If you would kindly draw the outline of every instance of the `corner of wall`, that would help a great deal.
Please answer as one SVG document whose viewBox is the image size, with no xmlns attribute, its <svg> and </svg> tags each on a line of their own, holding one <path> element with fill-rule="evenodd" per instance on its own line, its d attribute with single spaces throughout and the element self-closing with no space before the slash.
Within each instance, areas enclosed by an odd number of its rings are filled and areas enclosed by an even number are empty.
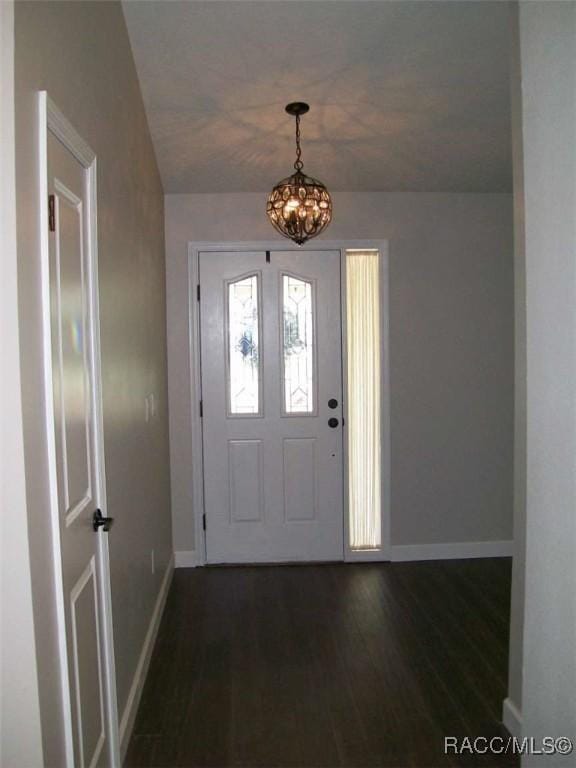
<svg viewBox="0 0 576 768">
<path fill-rule="evenodd" d="M 503 724 L 510 734 L 512 736 L 516 738 L 522 738 L 522 716 L 520 711 L 514 703 L 511 698 L 507 697 L 503 703 L 502 720 Z"/>
<path fill-rule="evenodd" d="M 527 442 L 526 436 L 527 420 L 526 406 L 527 398 L 527 369 L 525 235 L 524 204 L 522 95 L 518 4 L 511 6 L 511 83 L 513 171 L 514 189 L 514 349 L 514 514 L 514 547 L 512 573 L 508 697 L 504 703 L 504 714 L 513 725 L 515 715 L 521 710 L 522 698 L 523 637 L 524 625 L 526 525 Z"/>
</svg>

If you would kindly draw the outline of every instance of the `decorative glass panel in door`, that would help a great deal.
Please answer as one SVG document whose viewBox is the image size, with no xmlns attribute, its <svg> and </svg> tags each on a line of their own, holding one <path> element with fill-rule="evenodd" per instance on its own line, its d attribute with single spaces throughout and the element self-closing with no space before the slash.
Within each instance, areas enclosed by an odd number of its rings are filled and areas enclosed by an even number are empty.
<svg viewBox="0 0 576 768">
<path fill-rule="evenodd" d="M 289 274 L 282 274 L 282 367 L 283 395 L 283 415 L 315 413 L 315 399 L 314 395 L 315 381 L 314 367 L 315 363 L 314 314 L 314 298 L 313 283 Z"/>
<path fill-rule="evenodd" d="M 253 274 L 227 284 L 227 290 L 228 376 L 228 407 L 230 415 L 260 415 L 260 366 L 259 343 L 260 328 L 259 291 L 259 275 Z"/>
</svg>

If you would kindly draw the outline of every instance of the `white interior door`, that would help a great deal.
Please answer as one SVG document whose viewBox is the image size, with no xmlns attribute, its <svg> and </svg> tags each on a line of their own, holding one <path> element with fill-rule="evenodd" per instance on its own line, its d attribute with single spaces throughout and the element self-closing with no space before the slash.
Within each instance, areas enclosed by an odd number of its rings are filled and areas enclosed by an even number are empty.
<svg viewBox="0 0 576 768">
<path fill-rule="evenodd" d="M 206 252 L 200 254 L 200 303 L 206 532 L 207 561 L 213 563 L 343 560 L 342 394 L 341 347 L 340 253 L 336 251 L 274 251 L 266 252 Z"/>
<path fill-rule="evenodd" d="M 101 448 L 96 396 L 99 391 L 94 355 L 99 353 L 95 338 L 98 332 L 94 304 L 95 256 L 91 248 L 91 228 L 96 223 L 90 215 L 88 171 L 50 131 L 47 140 L 47 155 L 49 210 L 49 275 L 51 359 L 55 461 L 66 653 L 64 679 L 71 717 L 72 764 L 79 768 L 110 764 L 113 759 L 109 746 L 110 700 L 114 681 L 109 679 L 110 661 L 105 652 L 111 646 L 105 613 L 107 581 L 103 572 L 103 538 L 107 525 L 94 529 L 94 515 L 103 501 L 100 497 L 99 457 Z"/>
</svg>

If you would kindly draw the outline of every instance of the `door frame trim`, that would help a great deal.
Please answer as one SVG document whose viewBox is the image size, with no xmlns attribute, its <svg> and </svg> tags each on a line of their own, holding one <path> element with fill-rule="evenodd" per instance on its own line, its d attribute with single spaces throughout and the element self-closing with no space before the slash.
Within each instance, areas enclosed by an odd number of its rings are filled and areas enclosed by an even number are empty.
<svg viewBox="0 0 576 768">
<path fill-rule="evenodd" d="M 203 428 L 200 412 L 200 401 L 202 397 L 200 348 L 200 321 L 199 302 L 196 297 L 199 280 L 199 257 L 201 252 L 220 251 L 297 251 L 313 250 L 340 251 L 342 342 L 341 348 L 343 397 L 347 415 L 346 336 L 346 249 L 377 249 L 380 255 L 381 343 L 382 366 L 381 413 L 381 492 L 382 548 L 375 551 L 354 551 L 349 547 L 348 524 L 348 459 L 347 440 L 343 439 L 343 504 L 344 562 L 387 561 L 391 558 L 390 526 L 390 474 L 390 383 L 389 360 L 389 254 L 388 241 L 384 239 L 372 240 L 348 239 L 333 241 L 322 240 L 301 246 L 276 240 L 264 241 L 217 242 L 189 241 L 187 245 L 189 310 L 188 315 L 188 357 L 190 380 L 192 476 L 192 509 L 194 525 L 195 565 L 202 566 L 207 563 L 205 531 L 203 527 L 204 501 Z"/>
<path fill-rule="evenodd" d="M 50 299 L 48 198 L 48 134 L 52 133 L 72 154 L 87 171 L 87 213 L 90 223 L 90 234 L 88 258 L 89 270 L 89 298 L 92 330 L 89 341 L 91 350 L 92 406 L 94 417 L 94 449 L 96 484 L 95 493 L 98 506 L 107 515 L 101 375 L 98 270 L 97 211 L 97 156 L 50 98 L 46 91 L 38 91 L 38 104 L 40 248 L 43 360 L 45 401 L 44 406 L 48 462 L 53 571 L 55 591 L 60 673 L 65 734 L 66 768 L 74 768 L 74 744 L 65 616 L 65 598 L 63 584 L 56 458 Z M 98 535 L 97 553 L 100 577 L 98 585 L 104 652 L 104 673 L 109 759 L 111 768 L 119 768 L 121 764 L 119 751 L 118 722 L 108 542 L 107 536 Z"/>
</svg>

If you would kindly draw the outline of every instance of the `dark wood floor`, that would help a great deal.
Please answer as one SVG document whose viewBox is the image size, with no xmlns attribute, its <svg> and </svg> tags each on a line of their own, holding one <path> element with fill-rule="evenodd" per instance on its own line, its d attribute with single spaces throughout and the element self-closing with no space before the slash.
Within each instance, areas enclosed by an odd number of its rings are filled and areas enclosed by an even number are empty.
<svg viewBox="0 0 576 768">
<path fill-rule="evenodd" d="M 510 561 L 502 559 L 417 563 L 181 569 L 174 577 L 125 765 L 132 767 L 166 766 L 288 768 L 420 766 L 510 766 L 516 763 L 505 757 L 443 755 L 444 736 L 501 736 L 500 713 L 506 690 L 510 586 Z"/>
</svg>

